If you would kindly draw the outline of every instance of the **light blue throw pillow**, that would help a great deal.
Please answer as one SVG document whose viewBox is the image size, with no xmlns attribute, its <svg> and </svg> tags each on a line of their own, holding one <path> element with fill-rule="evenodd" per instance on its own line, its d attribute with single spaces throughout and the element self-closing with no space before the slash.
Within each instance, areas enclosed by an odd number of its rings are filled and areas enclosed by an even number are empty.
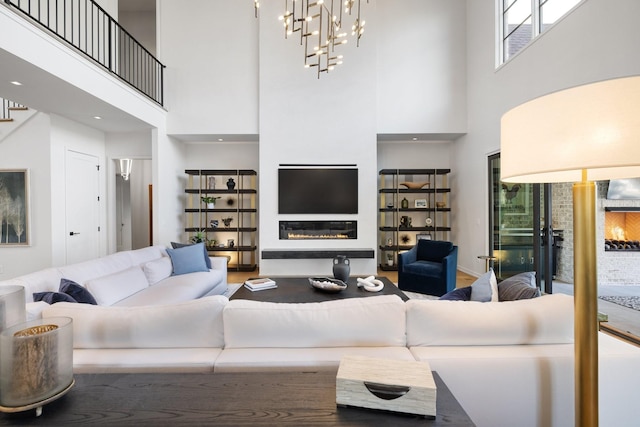
<svg viewBox="0 0 640 427">
<path fill-rule="evenodd" d="M 483 302 L 498 301 L 498 296 L 497 281 L 494 273 L 492 269 L 490 270 L 478 278 L 471 286 L 471 296 L 470 300 L 473 301 Z"/>
<path fill-rule="evenodd" d="M 203 257 L 204 243 L 200 243 L 175 249 L 168 248 L 167 252 L 172 261 L 173 269 L 172 275 L 178 275 L 202 271 L 206 272 L 209 271 Z"/>
</svg>

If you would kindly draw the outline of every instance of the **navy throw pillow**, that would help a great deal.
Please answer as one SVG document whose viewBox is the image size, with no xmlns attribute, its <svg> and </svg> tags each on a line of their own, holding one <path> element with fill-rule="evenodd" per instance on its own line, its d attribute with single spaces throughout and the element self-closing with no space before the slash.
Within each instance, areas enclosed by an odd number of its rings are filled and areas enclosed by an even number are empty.
<svg viewBox="0 0 640 427">
<path fill-rule="evenodd" d="M 459 301 L 470 301 L 471 295 L 471 286 L 467 286 L 469 287 L 458 288 L 451 291 L 445 294 L 439 298 L 440 300 Z"/>
<path fill-rule="evenodd" d="M 33 298 L 34 302 L 43 301 L 49 304 L 53 304 L 59 302 L 67 302 L 78 303 L 75 299 L 68 295 L 64 293 L 58 292 L 39 292 L 37 293 L 33 293 Z"/>
<path fill-rule="evenodd" d="M 62 278 L 60 282 L 59 292 L 69 295 L 79 303 L 84 303 L 88 304 L 97 305 L 97 302 L 92 294 L 85 288 L 73 281 L 68 279 Z"/>
<path fill-rule="evenodd" d="M 208 252 L 206 248 L 206 245 L 203 244 L 204 252 L 205 263 L 208 269 L 211 269 L 212 267 Z M 170 242 L 173 249 L 176 249 L 181 248 L 187 246 L 192 246 L 192 244 L 186 244 L 174 242 Z"/>
</svg>

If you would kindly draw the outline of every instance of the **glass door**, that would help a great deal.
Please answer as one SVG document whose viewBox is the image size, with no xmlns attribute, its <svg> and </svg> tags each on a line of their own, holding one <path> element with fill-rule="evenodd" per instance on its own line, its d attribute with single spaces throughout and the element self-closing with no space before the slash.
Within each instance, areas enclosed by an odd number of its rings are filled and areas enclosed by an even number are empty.
<svg viewBox="0 0 640 427">
<path fill-rule="evenodd" d="M 545 225 L 545 218 L 551 218 L 550 185 L 505 183 L 500 180 L 500 155 L 496 154 L 488 157 L 490 214 L 489 228 L 490 254 L 493 258 L 493 269 L 499 281 L 526 271 L 535 271 L 538 286 L 551 293 L 551 280 L 543 285 L 545 277 L 553 277 L 554 253 L 553 230 Z M 545 236 L 552 236 L 549 243 Z M 545 272 L 547 264 L 549 271 Z"/>
</svg>

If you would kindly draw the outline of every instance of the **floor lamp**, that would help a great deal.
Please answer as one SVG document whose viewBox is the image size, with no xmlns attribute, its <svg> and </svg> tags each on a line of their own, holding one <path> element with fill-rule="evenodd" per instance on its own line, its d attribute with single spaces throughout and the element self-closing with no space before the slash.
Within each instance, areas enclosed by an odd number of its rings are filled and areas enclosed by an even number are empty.
<svg viewBox="0 0 640 427">
<path fill-rule="evenodd" d="M 516 107 L 504 114 L 501 120 L 501 179 L 506 182 L 533 183 L 573 182 L 574 245 L 575 371 L 575 426 L 598 426 L 598 342 L 596 240 L 596 198 L 595 181 L 635 177 L 640 177 L 640 75 L 599 82 L 571 88 L 537 98 Z"/>
</svg>

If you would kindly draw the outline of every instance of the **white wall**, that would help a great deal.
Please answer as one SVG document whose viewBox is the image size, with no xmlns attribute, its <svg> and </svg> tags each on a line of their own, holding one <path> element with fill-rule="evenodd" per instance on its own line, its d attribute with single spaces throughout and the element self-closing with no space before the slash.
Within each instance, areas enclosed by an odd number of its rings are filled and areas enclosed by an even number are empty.
<svg viewBox="0 0 640 427">
<path fill-rule="evenodd" d="M 466 2 L 462 0 L 378 0 L 376 29 L 378 88 L 377 133 L 465 133 L 467 124 L 466 115 Z"/>
<path fill-rule="evenodd" d="M 102 257 L 107 254 L 107 238 L 109 232 L 107 226 L 106 179 L 105 134 L 97 130 L 56 115 L 51 115 L 51 128 L 50 132 L 51 144 L 51 187 L 52 201 L 51 206 L 53 266 L 66 265 L 66 246 L 67 240 L 65 215 L 67 203 L 67 197 L 65 189 L 66 170 L 65 165 L 66 152 L 70 150 L 96 156 L 100 165 L 99 180 L 99 189 L 101 200 L 99 211 L 99 220 L 101 231 L 99 237 L 99 253 Z"/>
<path fill-rule="evenodd" d="M 153 179 L 153 188 L 152 192 L 153 202 L 153 244 L 169 245 L 171 241 L 179 241 L 183 233 L 184 216 L 183 211 L 184 207 L 183 196 L 186 180 L 184 172 L 186 164 L 185 145 L 166 134 L 164 126 L 159 129 L 152 131 L 152 155 L 154 166 L 152 171 Z"/>
<path fill-rule="evenodd" d="M 116 163 L 117 159 L 126 158 L 130 158 L 136 160 L 148 160 L 152 159 L 152 130 L 145 131 L 122 133 L 110 133 L 106 134 L 107 203 L 107 222 L 109 230 L 107 244 L 108 252 L 111 253 L 117 251 L 117 242 L 116 234 L 119 230 L 119 226 L 116 221 L 116 176 L 117 172 Z M 152 175 L 153 161 L 147 175 L 144 180 L 148 180 L 147 184 L 139 184 L 145 186 L 152 183 Z M 131 201 L 135 205 L 138 198 L 132 190 L 132 194 L 136 198 Z M 137 207 L 139 208 L 131 207 L 135 211 L 143 211 L 145 208 Z M 144 195 L 144 204 L 148 203 L 148 197 Z M 138 192 L 143 190 L 138 189 Z"/>
<path fill-rule="evenodd" d="M 51 215 L 52 211 L 51 188 L 50 180 L 51 174 L 50 151 L 50 119 L 48 115 L 39 113 L 34 116 L 24 125 L 0 142 L 0 169 L 29 169 L 29 206 L 30 246 L 6 246 L 0 247 L 0 280 L 4 280 L 50 266 L 52 258 L 52 231 L 53 225 Z"/>
<path fill-rule="evenodd" d="M 635 20 L 640 13 L 640 2 L 633 0 L 618 0 L 614 7 L 607 0 L 587 0 L 500 69 L 495 70 L 495 0 L 475 0 L 467 2 L 468 102 L 469 133 L 454 143 L 454 167 L 458 174 L 458 215 L 454 225 L 460 249 L 458 261 L 461 270 L 479 275 L 484 269 L 484 262 L 475 257 L 488 252 L 487 155 L 500 149 L 500 117 L 507 110 L 534 97 L 576 85 L 640 72 L 640 57 L 632 54 L 640 43 L 640 30 Z"/>
<path fill-rule="evenodd" d="M 258 20 L 254 18 L 253 2 L 232 0 L 192 0 L 187 3 L 176 0 L 159 0 L 157 9 L 159 28 L 158 44 L 160 59 L 168 67 L 165 71 L 166 105 L 170 112 L 167 128 L 170 134 L 258 134 L 258 59 L 257 42 Z"/>
</svg>

